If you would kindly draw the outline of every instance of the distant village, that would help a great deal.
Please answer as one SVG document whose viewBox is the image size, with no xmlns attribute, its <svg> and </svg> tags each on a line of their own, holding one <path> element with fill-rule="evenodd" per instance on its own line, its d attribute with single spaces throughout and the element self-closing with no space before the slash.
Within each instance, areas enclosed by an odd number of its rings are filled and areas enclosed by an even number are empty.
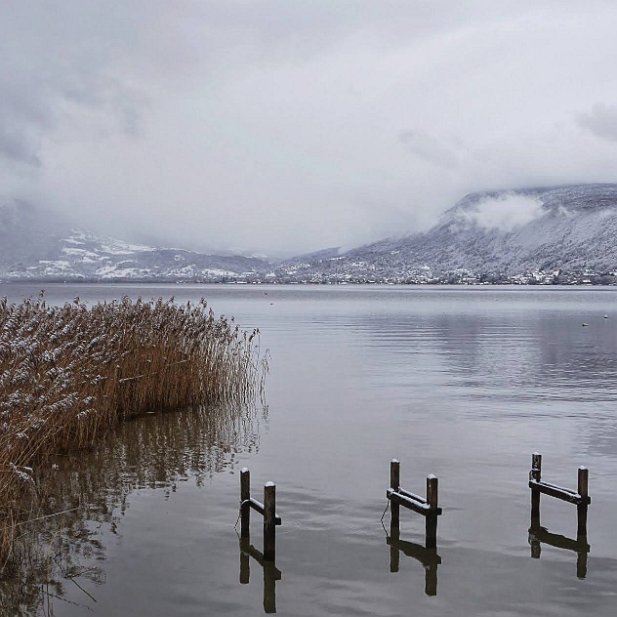
<svg viewBox="0 0 617 617">
<path fill-rule="evenodd" d="M 101 277 L 94 273 L 84 273 L 68 268 L 55 267 L 44 271 L 37 267 L 0 274 L 0 281 L 71 283 L 153 283 L 254 284 L 315 284 L 330 285 L 353 284 L 432 285 L 617 285 L 617 269 L 609 272 L 597 272 L 590 269 L 570 272 L 558 269 L 550 271 L 535 270 L 514 274 L 491 272 L 479 273 L 463 268 L 442 272 L 434 272 L 429 266 L 411 267 L 375 264 L 362 260 L 343 263 L 336 259 L 327 259 L 317 263 L 291 262 L 274 266 L 269 270 L 254 270 L 238 272 L 195 266 L 179 269 L 137 267 L 131 268 L 122 267 L 126 262 L 119 262 L 118 268 L 110 267 Z"/>
<path fill-rule="evenodd" d="M 576 272 L 563 272 L 558 270 L 550 272 L 534 271 L 511 275 L 496 273 L 477 274 L 464 269 L 460 269 L 436 275 L 431 272 L 429 268 L 423 268 L 401 274 L 380 275 L 348 272 L 307 272 L 300 269 L 280 270 L 268 273 L 247 273 L 230 277 L 224 276 L 209 277 L 199 282 L 250 284 L 268 283 L 273 284 L 353 284 L 466 285 L 617 285 L 617 271 L 609 273 L 599 273 L 590 271 Z"/>
</svg>

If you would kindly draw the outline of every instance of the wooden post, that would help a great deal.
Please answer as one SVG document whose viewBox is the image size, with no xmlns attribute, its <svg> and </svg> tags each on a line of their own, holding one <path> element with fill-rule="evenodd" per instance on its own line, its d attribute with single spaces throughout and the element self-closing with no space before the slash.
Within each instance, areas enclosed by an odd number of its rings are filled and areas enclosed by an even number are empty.
<svg viewBox="0 0 617 617">
<path fill-rule="evenodd" d="M 589 485 L 589 473 L 587 468 L 582 466 L 578 468 L 578 486 L 577 490 L 579 495 L 583 498 L 581 503 L 577 505 L 577 517 L 578 521 L 577 532 L 577 539 L 584 538 L 587 536 L 587 521 L 588 507 Z"/>
<path fill-rule="evenodd" d="M 426 501 L 430 508 L 430 512 L 427 513 L 426 518 L 426 548 L 436 548 L 437 526 L 438 492 L 438 479 L 435 475 L 431 474 L 427 477 L 426 486 Z"/>
<path fill-rule="evenodd" d="M 531 490 L 531 525 L 532 527 L 540 525 L 540 491 L 533 488 Z M 540 483 L 541 479 L 542 455 L 536 452 L 532 454 L 532 468 L 530 474 L 530 478 Z"/>
<path fill-rule="evenodd" d="M 391 511 L 391 519 L 390 534 L 391 538 L 398 540 L 400 536 L 400 507 L 398 503 L 391 501 L 390 505 Z M 390 488 L 394 491 L 398 491 L 400 487 L 400 462 L 396 459 L 392 459 L 390 466 Z"/>
<path fill-rule="evenodd" d="M 275 562 L 275 528 L 276 494 L 276 488 L 273 482 L 267 482 L 264 487 L 264 560 Z"/>
<path fill-rule="evenodd" d="M 240 471 L 240 489 L 241 511 L 241 538 L 250 538 L 250 507 L 248 502 L 250 499 L 250 473 L 249 469 L 245 467 Z"/>
</svg>

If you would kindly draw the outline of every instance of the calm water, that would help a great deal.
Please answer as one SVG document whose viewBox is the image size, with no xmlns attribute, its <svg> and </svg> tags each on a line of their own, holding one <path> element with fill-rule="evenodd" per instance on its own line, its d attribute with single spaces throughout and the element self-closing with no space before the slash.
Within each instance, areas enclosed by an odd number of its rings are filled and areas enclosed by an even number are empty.
<svg viewBox="0 0 617 617">
<path fill-rule="evenodd" d="M 126 424 L 95 453 L 63 462 L 57 481 L 92 502 L 92 518 L 66 534 L 65 548 L 73 569 L 56 574 L 56 586 L 46 587 L 46 611 L 58 616 L 260 614 L 266 609 L 284 615 L 599 615 L 614 615 L 617 608 L 617 337 L 617 288 L 511 288 L 187 286 L 63 286 L 47 286 L 47 298 L 55 303 L 79 296 L 89 302 L 123 296 L 206 298 L 218 314 L 233 315 L 243 327 L 260 327 L 262 349 L 270 352 L 266 408 L 213 429 L 207 413 L 151 415 Z M 589 553 L 585 578 L 577 578 L 577 552 L 542 544 L 540 559 L 530 557 L 528 471 L 533 450 L 544 453 L 544 480 L 575 488 L 578 465 L 590 467 Z M 423 539 L 424 519 L 403 510 L 400 551 L 389 546 L 382 522 L 390 458 L 400 458 L 403 487 L 423 494 L 426 474 L 437 474 L 444 513 L 438 524 L 438 558 L 426 567 L 412 556 Z M 277 534 L 277 570 L 262 567 L 253 557 L 242 557 L 234 525 L 238 515 L 239 469 L 249 466 L 255 492 L 269 479 L 277 483 L 277 509 L 284 521 Z M 576 507 L 543 497 L 542 524 L 553 534 L 575 538 Z M 17 300 L 39 290 L 25 285 L 0 285 L 0 294 Z M 252 543 L 261 551 L 260 520 L 254 515 Z M 250 562 L 250 583 L 240 584 L 240 561 Z"/>
</svg>

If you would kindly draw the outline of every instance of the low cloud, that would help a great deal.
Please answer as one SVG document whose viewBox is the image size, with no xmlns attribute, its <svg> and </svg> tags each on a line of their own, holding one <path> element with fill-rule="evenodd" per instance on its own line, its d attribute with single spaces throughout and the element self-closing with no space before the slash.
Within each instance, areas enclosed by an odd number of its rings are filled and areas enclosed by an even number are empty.
<svg viewBox="0 0 617 617">
<path fill-rule="evenodd" d="M 471 223 L 488 230 L 496 230 L 507 233 L 524 226 L 543 215 L 542 203 L 539 199 L 515 194 L 511 194 L 498 198 L 488 198 L 479 202 L 472 208 L 460 214 L 460 219 L 468 224 Z"/>
<path fill-rule="evenodd" d="M 68 0 L 60 3 L 7 3 L 3 6 L 0 30 L 0 159 L 4 164 L 40 167 L 46 163 L 45 158 L 64 143 L 85 137 L 97 141 L 111 134 L 123 134 L 135 136 L 139 133 L 140 114 L 138 107 L 144 105 L 138 94 L 139 87 L 134 75 L 125 75 L 123 62 L 133 49 L 131 34 L 140 27 L 137 10 L 115 9 L 111 11 L 101 2 L 84 3 Z M 53 148 L 46 148 L 46 140 L 51 137 Z M 55 139 L 57 130 L 62 131 L 60 143 Z"/>
<path fill-rule="evenodd" d="M 395 233 L 412 233 L 429 227 L 462 196 L 473 191 L 615 180 L 616 107 L 596 103 L 617 101 L 617 75 L 609 61 L 617 52 L 617 3 L 598 0 L 579 2 L 516 0 L 437 0 L 433 2 L 297 0 L 186 0 L 180 3 L 163 0 L 33 2 L 24 0 L 3 3 L 0 33 L 0 203 L 20 199 L 60 211 L 80 225 L 133 238 L 154 237 L 165 243 L 212 251 L 235 250 L 273 254 L 301 253 L 329 246 L 352 246 Z M 482 224 L 511 227 L 531 214 L 524 204 L 520 216 L 477 212 Z"/>
<path fill-rule="evenodd" d="M 617 105 L 607 105 L 598 103 L 594 105 L 589 113 L 579 115 L 578 122 L 581 127 L 589 131 L 597 137 L 612 142 L 617 142 Z"/>
<path fill-rule="evenodd" d="M 38 144 L 32 136 L 25 132 L 12 132 L 9 127 L 0 125 L 0 158 L 4 158 L 6 162 L 28 165 L 34 167 L 39 167 L 41 163 L 38 153 Z"/>
<path fill-rule="evenodd" d="M 409 152 L 431 163 L 440 167 L 447 168 L 458 166 L 459 162 L 459 155 L 457 151 L 461 145 L 454 140 L 444 140 L 421 131 L 413 130 L 404 130 L 399 135 L 399 141 L 405 148 Z"/>
</svg>

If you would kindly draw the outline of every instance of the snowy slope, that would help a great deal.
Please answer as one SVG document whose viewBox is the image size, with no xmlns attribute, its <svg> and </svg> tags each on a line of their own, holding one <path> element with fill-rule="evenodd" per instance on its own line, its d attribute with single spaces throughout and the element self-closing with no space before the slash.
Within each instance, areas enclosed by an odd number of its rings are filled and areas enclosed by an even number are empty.
<svg viewBox="0 0 617 617">
<path fill-rule="evenodd" d="M 437 275 L 462 269 L 477 274 L 498 273 L 510 275 L 533 271 L 561 271 L 574 272 L 588 270 L 599 273 L 617 271 L 617 184 L 590 184 L 477 193 L 466 196 L 444 214 L 438 224 L 425 233 L 385 240 L 355 249 L 339 256 L 289 263 L 286 267 L 297 276 L 307 276 L 314 273 L 344 273 L 369 276 L 377 280 L 427 271 Z"/>
<path fill-rule="evenodd" d="M 346 252 L 333 248 L 293 258 L 274 266 L 266 260 L 239 256 L 206 255 L 192 251 L 132 244 L 82 231 L 69 231 L 57 220 L 45 220 L 33 209 L 26 207 L 0 207 L 0 279 L 67 280 L 139 280 L 200 281 L 255 280 L 284 282 L 303 281 L 334 282 L 344 280 L 401 281 L 450 280 L 449 273 L 465 271 L 471 275 L 509 277 L 531 272 L 594 273 L 617 273 L 617 184 L 584 184 L 578 185 L 474 193 L 466 196 L 444 214 L 439 222 L 425 233 L 384 240 Z"/>
<path fill-rule="evenodd" d="M 131 280 L 165 280 L 214 281 L 246 277 L 268 268 L 264 260 L 237 256 L 207 255 L 182 249 L 160 248 L 129 243 L 116 239 L 76 230 L 64 230 L 60 224 L 54 225 L 48 221 L 42 222 L 35 212 L 12 208 L 0 208 L 0 280 L 93 280 L 108 281 Z"/>
</svg>

